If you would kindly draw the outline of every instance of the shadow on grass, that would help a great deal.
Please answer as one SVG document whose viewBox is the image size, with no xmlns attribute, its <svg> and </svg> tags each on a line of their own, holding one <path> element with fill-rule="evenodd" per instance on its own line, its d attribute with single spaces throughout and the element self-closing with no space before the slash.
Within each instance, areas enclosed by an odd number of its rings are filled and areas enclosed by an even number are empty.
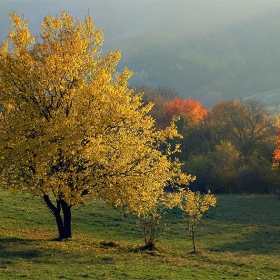
<svg viewBox="0 0 280 280">
<path fill-rule="evenodd" d="M 259 231 L 249 232 L 245 234 L 242 233 L 233 240 L 224 243 L 216 244 L 215 247 L 209 246 L 205 249 L 210 251 L 221 252 L 241 252 L 245 255 L 254 254 L 265 254 L 278 255 L 280 248 L 280 231 L 263 231 Z"/>
<path fill-rule="evenodd" d="M 270 195 L 243 196 L 239 195 L 225 195 L 218 198 L 217 206 L 205 214 L 205 216 L 214 221 L 215 221 L 233 224 L 252 224 L 274 226 L 280 226 L 280 223 L 278 214 L 278 210 L 280 206 L 280 201 L 277 197 Z"/>
<path fill-rule="evenodd" d="M 25 259 L 34 259 L 39 258 L 43 256 L 51 255 L 53 253 L 48 249 L 40 248 L 36 248 L 37 242 L 41 242 L 46 240 L 30 239 L 16 238 L 10 237 L 12 238 L 0 238 L 0 259 L 14 259 L 18 258 Z"/>
</svg>

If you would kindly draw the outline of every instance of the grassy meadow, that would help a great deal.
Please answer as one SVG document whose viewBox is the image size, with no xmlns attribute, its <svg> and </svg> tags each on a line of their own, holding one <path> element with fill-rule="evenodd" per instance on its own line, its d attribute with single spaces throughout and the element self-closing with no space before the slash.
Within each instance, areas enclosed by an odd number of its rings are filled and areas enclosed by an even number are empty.
<svg viewBox="0 0 280 280">
<path fill-rule="evenodd" d="M 143 251 L 139 249 L 143 244 L 141 233 L 136 227 L 134 215 L 122 218 L 118 212 L 100 201 L 84 203 L 73 208 L 73 239 L 65 241 L 56 241 L 57 233 L 54 219 L 45 206 L 41 201 L 26 194 L 13 195 L 8 191 L 0 190 L 0 279 L 73 279 L 217 279 L 280 279 L 280 200 L 273 196 L 248 196 L 226 195 L 218 196 L 218 206 L 209 210 L 197 228 L 196 242 L 199 252 L 193 254 L 191 239 L 187 230 L 187 223 L 182 217 L 182 213 L 177 209 L 172 210 L 165 218 L 169 225 L 169 229 L 160 240 L 155 251 Z"/>
</svg>

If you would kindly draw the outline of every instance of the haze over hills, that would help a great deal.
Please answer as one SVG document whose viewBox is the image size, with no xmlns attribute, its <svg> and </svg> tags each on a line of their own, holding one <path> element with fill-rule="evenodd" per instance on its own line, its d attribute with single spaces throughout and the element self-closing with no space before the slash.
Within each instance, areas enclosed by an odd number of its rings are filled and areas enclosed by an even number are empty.
<svg viewBox="0 0 280 280">
<path fill-rule="evenodd" d="M 122 59 L 118 67 L 119 72 L 125 66 L 133 70 L 134 74 L 130 81 L 131 86 L 138 85 L 145 85 L 150 87 L 163 86 L 169 86 L 175 88 L 181 96 L 201 99 L 204 106 L 211 107 L 217 100 L 222 99 L 245 97 L 253 95 L 257 97 L 259 93 L 264 92 L 268 94 L 274 90 L 280 88 L 280 20 L 279 16 L 280 8 L 280 1 L 274 0 L 239 1 L 235 0 L 224 1 L 220 0 L 187 0 L 183 1 L 169 0 L 162 1 L 150 0 L 99 0 L 65 1 L 1 0 L 0 5 L 0 41 L 4 40 L 8 33 L 9 27 L 9 19 L 8 14 L 15 11 L 20 14 L 24 14 L 26 19 L 30 22 L 30 27 L 33 32 L 37 32 L 40 20 L 47 14 L 54 15 L 66 10 L 71 14 L 81 19 L 89 11 L 95 21 L 97 28 L 105 28 L 104 54 L 109 50 L 120 49 L 122 53 Z M 280 105 L 280 96 L 275 96 L 274 102 Z"/>
</svg>

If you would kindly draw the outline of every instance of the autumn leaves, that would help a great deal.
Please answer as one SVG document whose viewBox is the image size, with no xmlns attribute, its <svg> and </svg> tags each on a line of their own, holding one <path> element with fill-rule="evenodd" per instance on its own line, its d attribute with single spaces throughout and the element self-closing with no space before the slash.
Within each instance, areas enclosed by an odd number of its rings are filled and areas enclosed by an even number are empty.
<svg viewBox="0 0 280 280">
<path fill-rule="evenodd" d="M 60 17 L 45 17 L 41 24 L 41 35 L 37 37 L 31 35 L 26 21 L 17 14 L 11 14 L 12 29 L 7 41 L 3 43 L 0 52 L 0 102 L 3 106 L 0 126 L 2 133 L 0 139 L 2 150 L 0 165 L 2 186 L 16 190 L 29 190 L 32 194 L 42 197 L 56 220 L 60 239 L 71 237 L 71 207 L 83 201 L 85 196 L 100 197 L 116 208 L 136 213 L 143 218 L 157 212 L 160 203 L 170 206 L 165 190 L 166 186 L 177 187 L 186 186 L 195 178 L 182 172 L 180 160 L 170 158 L 175 151 L 169 141 L 179 135 L 173 120 L 169 119 L 169 125 L 160 130 L 156 129 L 154 119 L 148 114 L 151 109 L 151 104 L 144 106 L 139 94 L 133 95 L 132 90 L 128 88 L 128 82 L 131 72 L 126 69 L 121 73 L 117 73 L 115 68 L 120 58 L 120 51 L 110 52 L 102 57 L 100 48 L 103 42 L 103 35 L 101 30 L 95 31 L 93 22 L 88 14 L 82 22 L 63 12 Z M 193 104 L 194 115 L 198 104 Z"/>
</svg>

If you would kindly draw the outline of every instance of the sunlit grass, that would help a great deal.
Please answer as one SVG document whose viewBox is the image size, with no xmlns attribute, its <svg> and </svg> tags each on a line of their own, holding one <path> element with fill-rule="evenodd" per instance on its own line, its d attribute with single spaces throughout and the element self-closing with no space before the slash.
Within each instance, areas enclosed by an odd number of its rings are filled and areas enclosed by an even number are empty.
<svg viewBox="0 0 280 280">
<path fill-rule="evenodd" d="M 58 242 L 55 221 L 42 202 L 24 193 L 14 197 L 9 191 L 0 191 L 0 279 L 133 279 L 280 279 L 279 261 L 280 241 L 280 200 L 273 196 L 219 196 L 217 207 L 210 209 L 197 229 L 197 242 L 198 252 L 193 255 L 191 240 L 187 231 L 187 224 L 178 208 L 171 211 L 166 218 L 170 228 L 158 243 L 157 250 L 153 252 L 139 250 L 143 243 L 141 234 L 136 228 L 134 215 L 123 218 L 113 209 L 99 201 L 82 204 L 73 209 L 73 239 L 66 241 Z"/>
</svg>

